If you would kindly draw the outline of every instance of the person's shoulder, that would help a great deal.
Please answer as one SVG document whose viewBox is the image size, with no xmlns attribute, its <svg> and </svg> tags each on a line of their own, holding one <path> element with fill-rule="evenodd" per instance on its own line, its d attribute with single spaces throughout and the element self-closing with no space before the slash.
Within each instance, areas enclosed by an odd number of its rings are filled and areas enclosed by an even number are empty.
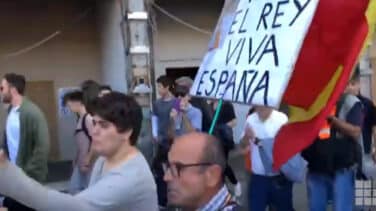
<svg viewBox="0 0 376 211">
<path fill-rule="evenodd" d="M 258 116 L 257 118 L 257 113 L 252 113 L 252 114 L 247 116 L 246 122 L 251 125 L 257 122 Z"/>
<path fill-rule="evenodd" d="M 248 121 L 249 119 L 251 121 L 257 118 L 257 113 L 255 112 L 253 113 L 249 115 L 248 115 L 246 120 Z"/>
<path fill-rule="evenodd" d="M 277 121 L 283 124 L 287 122 L 288 120 L 288 118 L 286 114 L 277 110 L 273 110 L 272 114 L 272 118 L 276 121 Z"/>
<path fill-rule="evenodd" d="M 136 156 L 136 157 L 130 160 L 125 164 L 121 167 L 117 173 L 118 174 L 125 178 L 128 184 L 123 184 L 126 186 L 133 185 L 137 187 L 137 189 L 140 193 L 146 191 L 147 190 L 151 191 L 155 191 L 156 190 L 156 186 L 155 184 L 153 175 L 147 162 L 144 156 L 140 153 Z"/>
<path fill-rule="evenodd" d="M 192 105 L 191 108 L 192 111 L 196 114 L 202 114 L 201 110 L 199 108 Z"/>
<path fill-rule="evenodd" d="M 84 118 L 85 122 L 85 125 L 90 125 L 90 127 L 93 123 L 93 117 L 90 113 L 86 113 L 88 114 L 85 114 Z"/>
<path fill-rule="evenodd" d="M 153 103 L 154 106 L 157 106 L 161 104 L 162 100 L 160 99 L 156 99 Z"/>
<path fill-rule="evenodd" d="M 43 118 L 44 116 L 43 112 L 42 111 L 35 103 L 30 100 L 24 97 L 23 102 L 20 108 L 21 112 L 22 113 L 26 116 L 33 118 Z"/>
<path fill-rule="evenodd" d="M 144 156 L 140 153 L 133 158 L 134 159 L 129 160 L 125 163 L 124 163 L 120 169 L 121 173 L 124 174 L 133 174 L 135 173 L 140 175 L 138 176 L 143 176 L 146 174 L 150 173 L 150 169 L 148 164 Z M 138 177 L 133 178 L 136 179 L 138 179 Z M 134 169 L 132 170 L 130 172 L 130 169 Z"/>
<path fill-rule="evenodd" d="M 232 102 L 226 101 L 225 103 L 224 101 L 224 106 L 226 106 L 228 108 L 233 108 L 234 106 Z"/>
<path fill-rule="evenodd" d="M 374 106 L 374 104 L 372 100 L 368 98 L 361 95 L 358 96 L 358 97 L 364 106 L 368 109 L 372 109 Z"/>
</svg>

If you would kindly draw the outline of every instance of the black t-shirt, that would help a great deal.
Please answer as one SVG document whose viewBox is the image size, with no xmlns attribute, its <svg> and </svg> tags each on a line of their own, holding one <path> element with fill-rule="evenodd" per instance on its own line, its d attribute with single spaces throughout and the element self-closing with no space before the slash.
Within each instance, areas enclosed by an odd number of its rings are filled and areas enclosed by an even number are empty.
<svg viewBox="0 0 376 211">
<path fill-rule="evenodd" d="M 310 171 L 314 172 L 323 173 L 327 173 L 332 174 L 337 170 L 350 167 L 358 161 L 360 155 L 358 151 L 360 145 L 352 137 L 346 136 L 340 139 L 336 138 L 334 130 L 333 132 L 332 130 L 330 139 L 326 140 L 322 140 L 316 139 L 311 146 L 304 150 L 302 154 L 304 158 L 308 161 L 308 166 Z M 346 122 L 353 125 L 357 126 L 361 126 L 363 121 L 363 110 L 360 102 L 354 105 L 349 112 L 346 117 Z"/>
<path fill-rule="evenodd" d="M 226 124 L 236 118 L 236 116 L 234 108 L 232 104 L 233 103 L 228 102 L 224 102 L 221 109 L 217 122 L 218 125 Z"/>
</svg>

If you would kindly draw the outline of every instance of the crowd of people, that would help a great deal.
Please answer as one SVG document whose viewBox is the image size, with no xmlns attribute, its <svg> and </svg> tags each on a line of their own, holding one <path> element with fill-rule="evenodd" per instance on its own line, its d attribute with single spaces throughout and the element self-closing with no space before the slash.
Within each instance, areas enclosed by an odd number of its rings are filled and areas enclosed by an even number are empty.
<svg viewBox="0 0 376 211">
<path fill-rule="evenodd" d="M 293 211 L 293 186 L 296 181 L 285 168 L 277 171 L 272 168 L 273 162 L 270 156 L 276 135 L 282 126 L 288 122 L 288 113 L 264 106 L 253 106 L 248 113 L 241 139 L 242 144 L 236 147 L 233 130 L 238 123 L 234 106 L 229 102 L 223 102 L 212 136 L 208 134 L 216 110 L 219 104 L 217 100 L 209 100 L 190 96 L 189 91 L 193 83 L 190 77 L 181 77 L 174 81 L 167 76 L 161 76 L 156 80 L 159 98 L 154 102 L 151 110 L 152 116 L 152 138 L 151 142 L 154 146 L 153 161 L 150 165 L 137 147 L 143 117 L 142 110 L 134 97 L 113 90 L 108 86 L 89 80 L 82 83 L 80 89 L 67 93 L 62 101 L 77 117 L 74 135 L 77 146 L 68 193 L 59 192 L 41 185 L 46 181 L 49 149 L 49 138 L 47 121 L 42 111 L 24 95 L 26 81 L 24 76 L 12 73 L 8 73 L 2 78 L 0 90 L 3 103 L 9 104 L 2 149 L 0 153 L 0 193 L 5 196 L 2 209 L 12 211 L 44 210 L 49 211 L 69 210 L 74 211 L 118 211 L 129 210 L 148 211 L 159 210 L 216 211 L 243 210 L 238 198 L 243 194 L 240 183 L 229 163 L 229 152 L 237 147 L 244 154 L 248 170 L 251 176 L 247 197 L 250 211 L 272 210 Z M 297 155 L 308 162 L 306 179 L 309 207 L 311 211 L 326 210 L 326 206 L 332 202 L 336 211 L 354 210 L 354 179 L 368 179 L 362 167 L 363 156 L 375 152 L 372 142 L 373 136 L 373 129 L 376 124 L 376 112 L 372 101 L 360 95 L 360 84 L 359 77 L 354 77 L 350 81 L 344 93 L 312 145 Z"/>
</svg>

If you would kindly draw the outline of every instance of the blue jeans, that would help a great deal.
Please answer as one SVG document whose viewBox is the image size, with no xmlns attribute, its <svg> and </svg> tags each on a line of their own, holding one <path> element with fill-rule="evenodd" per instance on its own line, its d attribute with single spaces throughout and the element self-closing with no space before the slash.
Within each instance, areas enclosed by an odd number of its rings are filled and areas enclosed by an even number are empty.
<svg viewBox="0 0 376 211">
<path fill-rule="evenodd" d="M 253 174 L 251 178 L 249 189 L 249 200 L 250 204 L 249 206 L 250 210 L 255 211 L 264 211 L 267 206 L 272 206 L 278 211 L 293 211 L 292 189 L 293 185 L 292 182 L 281 176 L 273 177 L 262 176 Z"/>
<path fill-rule="evenodd" d="M 354 170 L 349 169 L 345 170 L 338 170 L 334 176 L 323 174 L 310 172 L 308 175 L 307 180 L 308 202 L 310 211 L 319 211 L 326 210 L 328 199 L 332 198 L 333 202 L 333 211 L 350 211 L 354 210 L 354 189 L 355 177 Z"/>
</svg>

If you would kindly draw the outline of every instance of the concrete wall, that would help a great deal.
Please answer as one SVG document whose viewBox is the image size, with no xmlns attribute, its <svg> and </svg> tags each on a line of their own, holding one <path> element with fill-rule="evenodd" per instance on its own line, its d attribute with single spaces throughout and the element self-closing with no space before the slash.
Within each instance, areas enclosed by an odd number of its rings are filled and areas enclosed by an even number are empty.
<svg viewBox="0 0 376 211">
<path fill-rule="evenodd" d="M 14 72 L 24 74 L 28 80 L 34 81 L 45 80 L 54 80 L 56 97 L 57 99 L 57 90 L 62 87 L 67 87 L 76 86 L 86 79 L 100 80 L 100 49 L 94 10 L 88 16 L 72 27 L 66 29 L 61 36 L 59 36 L 40 47 L 19 56 L 6 60 L 0 57 L 0 75 L 9 72 Z M 34 1 L 4 0 L 0 2 L 0 28 L 3 29 L 0 38 L 0 56 L 15 51 L 38 41 L 57 30 L 62 28 L 63 25 L 70 24 L 81 12 L 94 5 L 86 5 L 79 1 L 71 0 L 45 1 Z M 74 154 L 74 143 L 71 135 L 73 131 L 72 117 L 58 118 L 58 124 L 60 152 L 61 159 L 71 159 Z"/>
<path fill-rule="evenodd" d="M 201 61 L 206 51 L 210 37 L 210 35 L 202 34 L 184 26 L 172 20 L 156 10 L 157 16 L 156 30 L 154 34 L 155 68 L 155 72 L 156 78 L 161 75 L 165 74 L 166 68 L 193 67 L 197 67 L 200 66 Z M 176 16 L 196 26 L 209 31 L 213 31 L 222 8 L 223 2 L 218 0 L 208 1 L 192 0 L 188 1 L 180 0 L 165 0 L 161 1 L 156 1 L 159 5 Z M 248 106 L 239 105 L 235 105 L 238 121 L 238 125 L 234 131 L 237 140 L 244 126 Z"/>
<path fill-rule="evenodd" d="M 126 73 L 126 61 L 124 45 L 122 33 L 121 24 L 122 17 L 120 1 L 116 0 L 107 0 L 105 1 L 97 1 L 97 5 L 99 14 L 98 19 L 98 24 L 100 33 L 101 41 L 101 53 L 102 61 L 101 65 L 102 71 L 102 75 L 101 73 L 103 83 L 111 85 L 114 89 L 123 92 L 127 92 Z"/>
</svg>

